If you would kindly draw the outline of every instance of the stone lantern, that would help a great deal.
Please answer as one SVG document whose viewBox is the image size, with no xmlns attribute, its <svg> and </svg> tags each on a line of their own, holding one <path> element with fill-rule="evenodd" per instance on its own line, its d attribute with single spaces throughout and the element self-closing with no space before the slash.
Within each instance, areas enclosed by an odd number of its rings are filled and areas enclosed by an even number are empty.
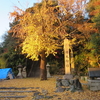
<svg viewBox="0 0 100 100">
<path fill-rule="evenodd" d="M 17 78 L 23 78 L 22 72 L 23 68 L 23 67 L 19 62 L 19 65 L 17 67 L 19 72 L 18 73 Z"/>
<path fill-rule="evenodd" d="M 50 66 L 48 62 L 46 66 L 47 70 L 47 78 L 50 78 L 51 76 L 49 70 L 49 68 Z"/>
</svg>

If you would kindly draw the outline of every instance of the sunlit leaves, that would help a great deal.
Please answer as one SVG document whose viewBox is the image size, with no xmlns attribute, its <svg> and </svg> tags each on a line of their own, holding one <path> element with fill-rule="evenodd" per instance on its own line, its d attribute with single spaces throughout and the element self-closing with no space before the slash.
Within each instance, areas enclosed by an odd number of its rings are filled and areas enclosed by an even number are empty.
<svg viewBox="0 0 100 100">
<path fill-rule="evenodd" d="M 89 12 L 89 14 L 92 20 L 95 24 L 95 26 L 100 32 L 100 0 L 91 0 L 88 5 L 88 8 L 87 8 Z"/>
<path fill-rule="evenodd" d="M 57 47 L 60 45 L 59 41 L 60 37 L 58 36 L 63 36 L 64 32 L 63 30 L 62 32 L 62 28 L 64 31 L 64 26 L 58 17 L 58 13 L 60 12 L 57 12 L 53 11 L 57 9 L 56 6 L 48 6 L 48 8 L 44 1 L 40 7 L 40 4 L 36 4 L 34 8 L 33 6 L 34 13 L 30 12 L 25 12 L 21 15 L 16 13 L 17 14 L 19 19 L 18 18 L 19 23 L 12 28 L 12 29 L 15 34 L 15 36 L 16 36 L 23 40 L 22 45 L 22 53 L 27 54 L 27 58 L 28 56 L 29 58 L 34 60 L 38 60 L 38 56 L 40 55 L 42 51 L 45 51 L 46 56 L 50 55 L 48 54 L 53 54 L 57 53 L 54 51 L 59 48 Z M 20 10 L 21 9 L 18 9 L 19 11 L 16 12 L 20 12 Z"/>
<path fill-rule="evenodd" d="M 48 2 L 43 1 L 42 3 L 36 4 L 35 3 L 34 7 L 30 8 L 25 11 L 23 11 L 20 9 L 16 9 L 16 11 L 11 15 L 15 17 L 15 18 L 19 23 L 10 29 L 15 33 L 12 35 L 16 36 L 22 40 L 22 53 L 27 54 L 27 57 L 29 57 L 32 59 L 33 59 L 37 60 L 39 55 L 43 51 L 45 51 L 47 57 L 50 53 L 55 54 L 55 50 L 59 48 L 59 46 L 61 46 L 63 41 L 61 41 L 65 38 L 65 34 L 68 35 L 76 28 L 75 23 L 76 23 L 75 20 L 74 20 L 77 14 L 76 13 L 80 11 L 82 11 L 84 3 L 83 2 L 87 1 L 85 0 L 58 0 L 58 2 L 54 2 L 50 0 L 48 0 Z M 80 19 L 79 20 L 80 22 Z"/>
<path fill-rule="evenodd" d="M 56 53 L 55 50 L 57 49 L 58 45 L 57 43 L 56 45 L 56 41 L 51 39 L 52 38 L 48 38 L 44 36 L 38 36 L 37 34 L 35 37 L 33 33 L 32 35 L 28 36 L 23 43 L 23 53 L 27 53 L 28 54 L 27 57 L 31 57 L 31 59 L 33 59 L 37 60 L 39 53 L 40 55 L 42 51 L 45 50 L 46 51 L 46 55 L 49 55 L 51 53 L 55 54 Z M 33 41 L 34 39 L 34 43 Z"/>
</svg>

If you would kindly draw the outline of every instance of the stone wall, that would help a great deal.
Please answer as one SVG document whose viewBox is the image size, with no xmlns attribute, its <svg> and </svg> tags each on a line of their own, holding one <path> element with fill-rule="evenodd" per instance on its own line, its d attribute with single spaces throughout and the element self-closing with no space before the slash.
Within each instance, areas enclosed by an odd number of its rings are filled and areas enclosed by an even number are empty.
<svg viewBox="0 0 100 100">
<path fill-rule="evenodd" d="M 83 91 L 82 86 L 80 82 L 78 77 L 73 77 L 72 75 L 68 74 L 69 75 L 64 75 L 62 79 L 57 78 L 56 83 L 56 89 L 57 87 L 56 92 L 70 91 L 73 92 L 78 91 L 82 91 L 82 89 Z"/>
<path fill-rule="evenodd" d="M 100 79 L 90 80 L 89 78 L 88 82 L 89 88 L 91 91 L 99 91 L 100 89 Z"/>
</svg>

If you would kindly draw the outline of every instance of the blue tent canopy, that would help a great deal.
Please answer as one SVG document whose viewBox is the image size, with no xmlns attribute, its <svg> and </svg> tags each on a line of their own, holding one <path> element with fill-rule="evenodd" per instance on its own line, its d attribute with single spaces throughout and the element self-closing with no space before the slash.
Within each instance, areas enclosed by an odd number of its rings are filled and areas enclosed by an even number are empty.
<svg viewBox="0 0 100 100">
<path fill-rule="evenodd" d="M 3 69 L 0 69 L 0 79 L 8 79 L 6 78 L 13 79 L 14 77 L 14 75 L 12 71 L 12 68 L 7 68 Z"/>
</svg>

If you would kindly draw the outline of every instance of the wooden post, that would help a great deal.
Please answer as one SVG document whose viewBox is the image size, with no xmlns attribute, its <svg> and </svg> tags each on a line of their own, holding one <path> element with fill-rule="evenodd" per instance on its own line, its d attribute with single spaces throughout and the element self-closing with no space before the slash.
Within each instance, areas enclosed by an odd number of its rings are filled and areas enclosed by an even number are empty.
<svg viewBox="0 0 100 100">
<path fill-rule="evenodd" d="M 70 68 L 71 70 L 70 66 L 70 62 L 69 49 L 69 41 L 66 37 L 64 40 L 64 52 L 65 64 L 65 74 L 71 74 L 71 71 Z"/>
</svg>

